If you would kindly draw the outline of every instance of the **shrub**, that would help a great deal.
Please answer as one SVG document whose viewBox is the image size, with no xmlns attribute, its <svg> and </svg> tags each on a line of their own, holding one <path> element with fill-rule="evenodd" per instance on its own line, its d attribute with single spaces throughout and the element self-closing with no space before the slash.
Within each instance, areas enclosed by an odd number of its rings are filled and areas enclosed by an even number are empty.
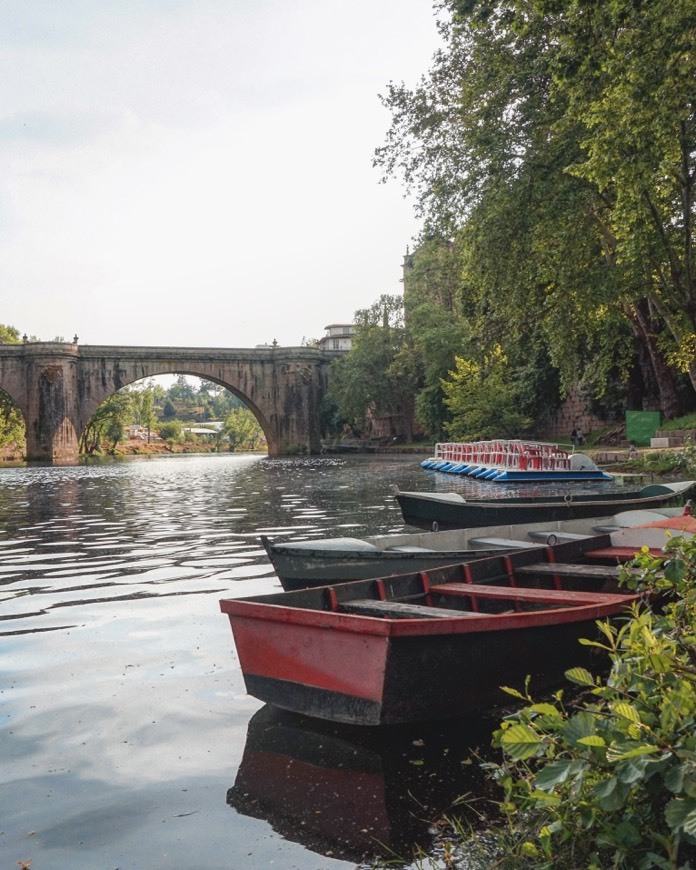
<svg viewBox="0 0 696 870">
<path fill-rule="evenodd" d="M 645 452 L 623 464 L 627 470 L 638 472 L 649 472 L 660 475 L 684 475 L 689 476 L 696 475 L 696 444 L 690 440 L 682 448 L 666 450 L 654 450 Z"/>
<path fill-rule="evenodd" d="M 172 443 L 181 443 L 184 439 L 183 427 L 181 422 L 177 420 L 174 420 L 167 423 L 162 424 L 159 431 L 159 434 L 162 440 Z"/>
<path fill-rule="evenodd" d="M 595 677 L 583 668 L 574 668 L 565 674 L 581 691 L 572 704 L 564 705 L 562 690 L 548 702 L 537 703 L 527 694 L 507 689 L 526 705 L 503 721 L 494 735 L 494 745 L 503 750 L 503 762 L 487 766 L 504 790 L 503 812 L 509 827 L 500 837 L 511 866 L 570 868 L 660 868 L 666 870 L 689 867 L 696 854 L 696 539 L 676 538 L 669 542 L 664 558 L 654 559 L 645 549 L 631 565 L 639 571 L 624 582 L 634 588 L 660 590 L 660 608 L 636 606 L 627 620 L 599 624 L 601 641 L 583 641 L 606 652 L 611 667 L 607 679 Z"/>
</svg>

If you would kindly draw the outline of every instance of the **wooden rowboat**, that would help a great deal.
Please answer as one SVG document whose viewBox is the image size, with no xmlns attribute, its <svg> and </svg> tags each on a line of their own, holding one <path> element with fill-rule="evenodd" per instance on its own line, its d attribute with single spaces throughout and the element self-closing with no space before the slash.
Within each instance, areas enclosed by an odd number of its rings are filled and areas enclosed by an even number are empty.
<svg viewBox="0 0 696 870">
<path fill-rule="evenodd" d="M 600 563 L 588 554 L 612 546 L 609 534 L 551 546 L 521 550 L 435 570 L 219 602 L 222 612 L 228 614 L 247 691 L 267 703 L 305 715 L 359 725 L 393 724 L 453 718 L 503 702 L 502 684 L 520 688 L 529 674 L 533 692 L 559 684 L 567 667 L 588 664 L 593 649 L 579 644 L 578 639 L 596 635 L 595 621 L 623 613 L 639 596 L 617 592 L 618 565 Z"/>
<path fill-rule="evenodd" d="M 516 523 L 575 519 L 601 516 L 626 510 L 659 508 L 682 501 L 696 485 L 696 480 L 646 485 L 639 490 L 617 490 L 577 493 L 568 492 L 564 495 L 523 498 L 518 495 L 491 499 L 465 498 L 457 492 L 395 492 L 405 523 L 433 530 L 459 528 L 468 528 Z"/>
<path fill-rule="evenodd" d="M 434 532 L 423 531 L 373 536 L 362 538 L 342 537 L 281 541 L 272 540 L 262 535 L 261 540 L 282 586 L 286 591 L 337 582 L 343 582 L 425 570 L 493 555 L 503 549 L 520 549 L 596 535 L 602 532 L 615 531 L 680 515 L 684 508 L 666 508 L 658 510 L 627 511 L 604 517 L 501 525 L 469 529 L 456 529 Z"/>
</svg>

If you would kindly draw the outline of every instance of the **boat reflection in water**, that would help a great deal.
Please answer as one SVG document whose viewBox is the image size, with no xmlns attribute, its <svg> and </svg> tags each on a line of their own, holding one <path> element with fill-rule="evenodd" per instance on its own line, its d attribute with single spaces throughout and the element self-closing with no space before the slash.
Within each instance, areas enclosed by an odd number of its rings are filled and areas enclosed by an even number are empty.
<svg viewBox="0 0 696 870">
<path fill-rule="evenodd" d="M 463 804 L 453 811 L 453 804 L 463 795 L 476 796 L 475 807 L 484 812 L 491 808 L 480 799 L 487 792 L 494 794 L 472 753 L 480 746 L 484 752 L 490 744 L 490 735 L 499 719 L 456 720 L 435 725 L 367 729 L 316 720 L 266 705 L 249 722 L 245 749 L 234 786 L 227 791 L 227 803 L 241 814 L 266 821 L 282 836 L 324 856 L 353 861 L 389 854 L 410 859 L 417 848 L 427 850 L 434 837 L 434 823 L 446 814 L 467 812 Z"/>
</svg>

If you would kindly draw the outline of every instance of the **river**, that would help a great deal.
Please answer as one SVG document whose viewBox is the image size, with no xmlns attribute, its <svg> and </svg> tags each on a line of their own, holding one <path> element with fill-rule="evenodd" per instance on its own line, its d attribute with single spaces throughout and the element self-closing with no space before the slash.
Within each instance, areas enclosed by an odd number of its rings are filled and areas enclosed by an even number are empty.
<svg viewBox="0 0 696 870">
<path fill-rule="evenodd" d="M 67 467 L 0 467 L 0 845 L 0 866 L 86 870 L 209 870 L 326 870 L 371 865 L 380 856 L 409 855 L 431 843 L 431 824 L 461 792 L 484 789 L 469 749 L 489 742 L 490 724 L 485 720 L 419 729 L 394 729 L 386 734 L 326 726 L 278 713 L 245 693 L 227 618 L 219 612 L 218 600 L 281 588 L 259 541 L 259 533 L 282 539 L 405 531 L 390 485 L 406 489 L 461 488 L 464 482 L 421 469 L 417 458 L 372 456 L 269 459 L 261 456 L 197 455 L 135 458 Z"/>
</svg>

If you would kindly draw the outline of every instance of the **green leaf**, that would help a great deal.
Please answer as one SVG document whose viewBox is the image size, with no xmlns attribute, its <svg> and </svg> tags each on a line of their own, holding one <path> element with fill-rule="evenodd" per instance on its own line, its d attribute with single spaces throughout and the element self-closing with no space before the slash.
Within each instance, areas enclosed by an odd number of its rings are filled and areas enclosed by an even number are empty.
<svg viewBox="0 0 696 870">
<path fill-rule="evenodd" d="M 636 709 L 631 705 L 625 702 L 619 702 L 612 705 L 612 710 L 614 714 L 622 718 L 637 724 L 641 723 L 640 717 Z"/>
<path fill-rule="evenodd" d="M 513 688 L 505 686 L 500 686 L 501 690 L 506 693 L 512 696 L 521 700 L 527 700 L 523 694 L 517 690 Z"/>
<path fill-rule="evenodd" d="M 683 823 L 682 827 L 685 833 L 692 837 L 696 837 L 696 809 L 692 809 L 686 816 Z"/>
<path fill-rule="evenodd" d="M 614 793 L 617 787 L 617 781 L 615 777 L 611 776 L 597 783 L 593 789 L 594 794 L 599 798 L 605 798 Z"/>
<path fill-rule="evenodd" d="M 579 638 L 578 640 L 579 644 L 585 646 L 598 648 L 607 651 L 611 651 L 613 647 L 610 647 L 597 641 L 585 638 Z"/>
<path fill-rule="evenodd" d="M 560 718 L 562 714 L 554 705 L 547 703 L 536 703 L 527 708 L 530 710 L 548 716 Z"/>
<path fill-rule="evenodd" d="M 530 841 L 526 841 L 521 844 L 520 848 L 521 856 L 527 858 L 532 859 L 536 859 L 539 855 L 539 851 L 537 847 Z"/>
<path fill-rule="evenodd" d="M 594 679 L 591 673 L 585 669 L 580 667 L 576 667 L 566 671 L 565 676 L 569 681 L 582 686 L 594 687 L 595 684 Z"/>
<path fill-rule="evenodd" d="M 661 674 L 669 673 L 673 665 L 672 661 L 665 655 L 653 653 L 653 654 L 648 655 L 647 659 L 650 666 L 656 673 Z"/>
<path fill-rule="evenodd" d="M 535 777 L 534 783 L 536 787 L 542 790 L 552 790 L 555 786 L 565 782 L 571 769 L 572 759 L 564 759 L 544 765 L 546 766 Z"/>
<path fill-rule="evenodd" d="M 696 836 L 696 799 L 692 798 L 682 799 L 678 798 L 670 801 L 665 808 L 665 819 L 672 830 L 676 830 L 681 829 L 691 836 Z"/>
<path fill-rule="evenodd" d="M 612 759 L 615 762 L 620 762 L 635 757 L 654 754 L 660 751 L 659 747 L 647 744 L 632 748 L 627 751 L 617 751 L 621 747 L 615 747 Z"/>
<path fill-rule="evenodd" d="M 617 765 L 616 770 L 617 779 L 621 782 L 627 784 L 635 783 L 644 778 L 646 766 L 651 762 L 647 757 L 636 757 L 624 761 Z"/>
<path fill-rule="evenodd" d="M 597 784 L 593 789 L 594 793 L 599 800 L 601 808 L 606 812 L 610 812 L 622 808 L 629 790 L 629 787 L 624 784 L 620 784 L 615 776 L 612 776 L 607 779 Z"/>
<path fill-rule="evenodd" d="M 569 719 L 562 731 L 563 736 L 572 745 L 582 738 L 590 736 L 596 732 L 596 717 L 590 713 L 585 711 L 581 711 Z"/>
<path fill-rule="evenodd" d="M 684 783 L 684 778 L 686 770 L 685 765 L 679 764 L 674 766 L 664 775 L 664 781 L 666 788 L 675 793 L 682 791 Z"/>
<path fill-rule="evenodd" d="M 514 724 L 502 734 L 500 741 L 501 746 L 513 759 L 522 760 L 534 756 L 542 744 L 542 740 L 536 732 L 526 725 L 522 724 Z"/>
<path fill-rule="evenodd" d="M 642 842 L 642 837 L 639 830 L 631 823 L 624 821 L 618 824 L 614 831 L 615 842 L 625 849 L 637 846 Z"/>
<path fill-rule="evenodd" d="M 606 746 L 605 740 L 599 735 L 594 734 L 586 737 L 582 737 L 577 740 L 577 743 L 585 746 L 602 747 Z"/>
</svg>

